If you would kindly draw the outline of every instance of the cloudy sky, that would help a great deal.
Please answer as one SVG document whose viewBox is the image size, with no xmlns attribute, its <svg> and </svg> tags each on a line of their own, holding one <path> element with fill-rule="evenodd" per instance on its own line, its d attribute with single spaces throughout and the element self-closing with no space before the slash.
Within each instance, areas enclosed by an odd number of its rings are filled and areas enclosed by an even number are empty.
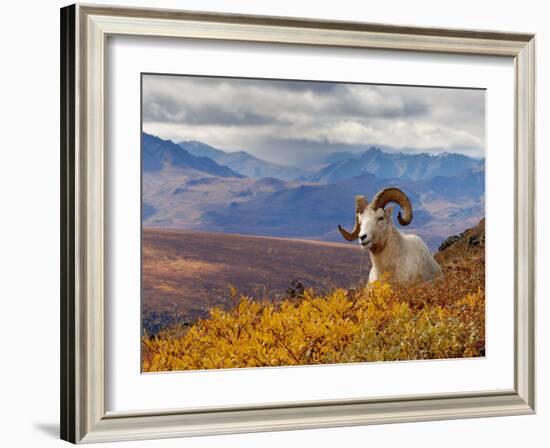
<svg viewBox="0 0 550 448">
<path fill-rule="evenodd" d="M 265 160 L 293 165 L 312 163 L 317 159 L 332 152 L 341 151 L 361 152 L 371 145 L 377 145 L 389 150 L 408 152 L 457 152 L 476 157 L 484 157 L 485 123 L 485 91 L 474 90 L 296 81 L 260 80 L 180 76 L 143 75 L 143 131 L 174 141 L 197 140 L 227 151 L 245 150 Z"/>
</svg>

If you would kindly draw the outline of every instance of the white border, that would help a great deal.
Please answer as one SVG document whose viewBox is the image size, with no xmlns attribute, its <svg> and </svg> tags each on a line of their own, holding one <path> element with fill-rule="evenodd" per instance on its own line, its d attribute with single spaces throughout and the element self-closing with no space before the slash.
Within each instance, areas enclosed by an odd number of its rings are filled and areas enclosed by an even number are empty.
<svg viewBox="0 0 550 448">
<path fill-rule="evenodd" d="M 411 52 L 330 48 L 149 38 L 115 37 L 107 41 L 107 143 L 106 147 L 107 197 L 106 347 L 107 387 L 106 407 L 108 411 L 145 410 L 288 402 L 507 389 L 513 389 L 513 330 L 514 326 L 513 283 L 513 209 L 510 205 L 514 196 L 513 97 L 514 72 L 512 62 L 506 58 L 450 55 L 430 55 Z M 487 89 L 487 282 L 487 357 L 482 359 L 333 365 L 329 366 L 244 369 L 153 374 L 140 374 L 139 338 L 140 328 L 140 76 L 140 72 L 148 72 L 344 81 L 401 84 L 479 87 Z"/>
</svg>

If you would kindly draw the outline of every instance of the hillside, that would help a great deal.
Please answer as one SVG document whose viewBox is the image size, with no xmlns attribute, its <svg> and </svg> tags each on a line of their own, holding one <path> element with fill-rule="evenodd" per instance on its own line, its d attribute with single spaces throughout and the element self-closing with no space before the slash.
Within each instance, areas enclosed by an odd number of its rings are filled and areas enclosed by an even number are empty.
<svg viewBox="0 0 550 448">
<path fill-rule="evenodd" d="M 437 261 L 443 264 L 457 260 L 469 259 L 479 257 L 484 257 L 485 249 L 485 217 L 475 226 L 467 229 L 459 234 L 450 236 L 439 246 L 439 250 L 435 255 Z"/>
<path fill-rule="evenodd" d="M 324 364 L 359 362 L 461 358 L 485 356 L 485 289 L 484 220 L 478 225 L 448 239 L 436 256 L 443 270 L 443 276 L 431 282 L 417 285 L 396 285 L 384 280 L 367 285 L 358 280 L 341 289 L 332 289 L 324 293 L 313 288 L 302 290 L 291 289 L 277 302 L 252 300 L 236 288 L 230 294 L 231 307 L 211 308 L 207 317 L 195 323 L 180 320 L 154 336 L 145 333 L 142 339 L 142 367 L 144 371 L 158 371 Z"/>
<path fill-rule="evenodd" d="M 167 170 L 160 176 L 150 173 L 144 173 L 142 178 L 143 186 L 142 198 L 143 202 L 143 217 L 144 225 L 148 227 L 171 228 L 178 228 L 184 230 L 196 230 L 215 231 L 215 227 L 208 225 L 207 216 L 209 212 L 217 210 L 231 210 L 237 205 L 284 190 L 291 189 L 299 184 L 272 178 L 261 178 L 263 179 L 206 176 Z"/>
</svg>

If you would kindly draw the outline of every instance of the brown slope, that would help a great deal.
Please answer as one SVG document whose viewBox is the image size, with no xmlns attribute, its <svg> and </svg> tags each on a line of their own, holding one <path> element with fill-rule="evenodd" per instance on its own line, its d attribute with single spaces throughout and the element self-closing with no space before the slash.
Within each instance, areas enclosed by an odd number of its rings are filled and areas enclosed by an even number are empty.
<svg viewBox="0 0 550 448">
<path fill-rule="evenodd" d="M 354 245 L 240 235 L 158 229 L 144 229 L 142 239 L 143 268 L 142 303 L 144 318 L 155 316 L 162 320 L 164 316 L 191 321 L 207 315 L 207 308 L 218 305 L 229 307 L 232 303 L 228 286 L 233 285 L 241 293 L 257 299 L 277 300 L 283 297 L 293 281 L 298 281 L 304 286 L 327 291 L 336 287 L 351 287 L 368 274 L 370 264 L 368 255 Z"/>
<path fill-rule="evenodd" d="M 463 232 L 449 237 L 440 245 L 438 253 L 435 256 L 437 261 L 444 264 L 456 260 L 472 258 L 480 256 L 484 256 L 485 248 L 485 217 L 475 226 L 467 229 Z"/>
</svg>

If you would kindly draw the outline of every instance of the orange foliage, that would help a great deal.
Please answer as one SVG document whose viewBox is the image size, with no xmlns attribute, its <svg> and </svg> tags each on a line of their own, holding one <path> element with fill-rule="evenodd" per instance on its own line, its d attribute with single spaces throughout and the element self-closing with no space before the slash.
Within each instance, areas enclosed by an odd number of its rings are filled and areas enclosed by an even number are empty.
<svg viewBox="0 0 550 448">
<path fill-rule="evenodd" d="M 485 311 L 484 258 L 482 252 L 459 260 L 447 260 L 443 266 L 444 277 L 428 284 L 412 286 L 394 285 L 387 279 L 351 290 L 338 289 L 324 296 L 317 296 L 313 290 L 306 290 L 301 298 L 284 300 L 278 304 L 267 302 L 259 303 L 232 291 L 236 305 L 230 310 L 211 308 L 209 318 L 198 321 L 182 334 L 172 327 L 155 337 L 143 336 L 143 371 L 156 371 L 297 365 L 376 361 L 474 357 L 483 355 L 485 343 Z"/>
</svg>

